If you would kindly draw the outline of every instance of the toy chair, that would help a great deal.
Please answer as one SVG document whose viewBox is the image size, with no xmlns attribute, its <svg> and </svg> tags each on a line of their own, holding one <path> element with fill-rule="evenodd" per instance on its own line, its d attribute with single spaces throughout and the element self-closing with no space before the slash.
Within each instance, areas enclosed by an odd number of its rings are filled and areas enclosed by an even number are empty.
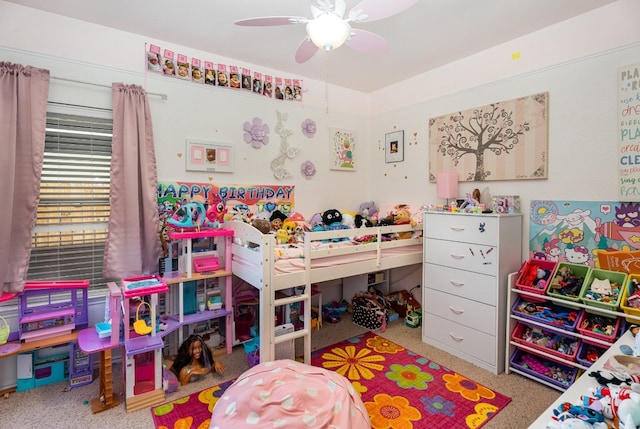
<svg viewBox="0 0 640 429">
<path fill-rule="evenodd" d="M 146 305 L 149 307 L 150 315 L 150 321 L 153 317 L 153 311 L 151 305 L 145 301 L 142 301 L 138 306 L 136 312 L 136 319 L 133 325 L 135 332 L 140 335 L 147 335 L 151 333 L 152 327 L 147 324 L 147 322 L 139 317 L 140 306 Z"/>
</svg>

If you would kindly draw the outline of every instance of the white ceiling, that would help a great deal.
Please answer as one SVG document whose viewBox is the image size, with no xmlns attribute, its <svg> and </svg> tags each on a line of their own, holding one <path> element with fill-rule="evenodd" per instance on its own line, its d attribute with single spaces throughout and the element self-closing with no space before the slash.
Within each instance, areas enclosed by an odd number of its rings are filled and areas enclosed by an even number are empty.
<svg viewBox="0 0 640 429">
<path fill-rule="evenodd" d="M 310 0 L 49 0 L 7 0 L 14 3 L 145 36 L 150 43 L 163 41 L 239 60 L 238 67 L 245 62 L 283 71 L 291 77 L 311 78 L 368 93 L 562 21 L 616 1 L 612 0 L 421 0 L 405 12 L 383 20 L 352 25 L 379 34 L 391 44 L 391 51 L 384 55 L 367 55 L 343 46 L 327 54 L 320 52 L 303 65 L 295 62 L 294 55 L 298 45 L 306 34 L 304 25 L 269 27 L 241 27 L 233 24 L 235 20 L 264 16 L 310 16 Z M 349 10 L 361 0 L 345 0 Z"/>
</svg>

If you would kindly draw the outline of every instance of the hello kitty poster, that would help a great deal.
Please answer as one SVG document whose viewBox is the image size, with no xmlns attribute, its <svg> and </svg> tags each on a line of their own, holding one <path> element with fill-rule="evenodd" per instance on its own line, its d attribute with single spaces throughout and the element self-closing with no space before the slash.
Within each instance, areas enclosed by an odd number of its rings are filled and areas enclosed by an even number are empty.
<svg viewBox="0 0 640 429">
<path fill-rule="evenodd" d="M 602 252 L 632 252 L 640 248 L 640 203 L 580 201 L 556 201 L 532 200 L 530 206 L 530 215 L 529 234 L 530 238 L 529 258 L 581 264 L 599 268 L 598 254 Z"/>
</svg>

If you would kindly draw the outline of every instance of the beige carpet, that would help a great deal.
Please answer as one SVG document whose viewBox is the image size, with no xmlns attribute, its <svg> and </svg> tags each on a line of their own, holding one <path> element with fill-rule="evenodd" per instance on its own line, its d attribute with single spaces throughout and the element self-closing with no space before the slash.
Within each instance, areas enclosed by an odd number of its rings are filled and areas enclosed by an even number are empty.
<svg viewBox="0 0 640 429">
<path fill-rule="evenodd" d="M 92 414 L 89 402 L 98 395 L 98 382 L 66 391 L 67 383 L 59 383 L 41 387 L 29 391 L 10 394 L 7 399 L 0 398 L 0 426 L 4 429 L 32 428 L 105 429 L 117 428 L 154 429 L 149 408 L 127 413 L 124 404 L 122 369 L 117 363 L 114 367 L 114 392 L 118 392 L 121 404 L 113 409 L 97 414 Z M 389 325 L 383 336 L 411 350 L 512 398 L 512 402 L 482 429 L 525 428 L 559 396 L 560 392 L 515 374 L 494 375 L 462 360 L 425 344 L 421 340 L 421 328 L 410 328 L 397 321 Z M 214 375 L 205 379 L 180 388 L 178 392 L 167 395 L 165 403 L 236 377 L 248 368 L 246 356 L 242 346 L 234 347 L 233 354 L 221 358 L 228 368 L 224 376 Z M 351 337 L 366 331 L 351 322 L 348 314 L 337 324 L 325 323 L 321 330 L 312 334 L 312 349 L 317 349 Z M 302 351 L 301 341 L 297 346 L 298 351 Z"/>
</svg>

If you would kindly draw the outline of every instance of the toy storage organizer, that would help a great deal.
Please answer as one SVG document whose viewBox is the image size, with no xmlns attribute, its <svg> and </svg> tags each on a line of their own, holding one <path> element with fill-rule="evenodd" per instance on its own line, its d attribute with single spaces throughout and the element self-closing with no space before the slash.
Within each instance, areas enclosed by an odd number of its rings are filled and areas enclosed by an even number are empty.
<svg viewBox="0 0 640 429">
<path fill-rule="evenodd" d="M 506 334 L 508 343 L 505 356 L 508 363 L 505 373 L 514 372 L 542 383 L 557 390 L 564 391 L 577 379 L 579 372 L 587 370 L 624 332 L 626 322 L 640 324 L 640 311 L 630 312 L 618 310 L 619 306 L 624 310 L 625 296 L 629 282 L 625 273 L 602 270 L 560 262 L 555 268 L 556 272 L 564 266 L 568 266 L 584 280 L 580 290 L 570 296 L 564 296 L 556 289 L 530 290 L 519 284 L 523 272 L 509 274 L 509 292 L 507 296 L 507 305 L 511 310 L 507 320 Z M 578 339 L 581 345 L 575 354 L 565 355 L 520 341 L 515 338 L 524 325 L 534 327 L 549 332 Z M 599 302 L 586 297 L 594 279 L 606 279 L 621 286 L 622 290 L 615 302 Z M 599 320 L 598 324 L 607 325 L 608 329 L 590 329 L 590 320 Z M 572 315 L 566 320 L 559 321 L 549 315 Z M 527 306 L 533 310 L 534 315 L 522 310 Z"/>
</svg>

